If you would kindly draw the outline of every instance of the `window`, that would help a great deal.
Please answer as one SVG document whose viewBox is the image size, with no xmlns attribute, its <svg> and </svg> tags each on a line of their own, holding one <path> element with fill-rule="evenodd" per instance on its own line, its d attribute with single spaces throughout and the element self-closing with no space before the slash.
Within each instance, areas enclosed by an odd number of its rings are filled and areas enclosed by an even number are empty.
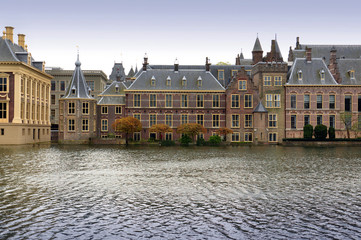
<svg viewBox="0 0 361 240">
<path fill-rule="evenodd" d="M 122 107 L 118 105 L 119 106 L 115 106 L 115 114 L 121 114 L 122 112 Z"/>
<path fill-rule="evenodd" d="M 92 91 L 94 91 L 94 81 L 86 81 L 86 82 L 88 86 L 91 90 Z"/>
<path fill-rule="evenodd" d="M 361 96 L 358 96 L 358 112 L 361 112 Z"/>
<path fill-rule="evenodd" d="M 350 79 L 354 80 L 355 78 L 355 72 L 356 71 L 353 70 L 349 71 L 350 77 Z"/>
<path fill-rule="evenodd" d="M 322 95 L 317 95 L 317 109 L 322 109 Z"/>
<path fill-rule="evenodd" d="M 108 114 L 108 107 L 106 106 L 101 106 L 101 114 Z"/>
<path fill-rule="evenodd" d="M 204 115 L 200 114 L 198 114 L 196 115 L 197 119 L 197 124 L 204 125 Z"/>
<path fill-rule="evenodd" d="M 165 99 L 165 107 L 170 108 L 168 107 L 172 107 L 172 95 L 170 94 L 166 94 Z"/>
<path fill-rule="evenodd" d="M 212 108 L 216 108 L 220 107 L 220 95 L 213 95 L 212 97 L 213 101 L 211 102 L 213 102 L 212 106 L 214 107 Z"/>
<path fill-rule="evenodd" d="M 266 94 L 266 108 L 272 108 L 273 107 L 272 94 Z"/>
<path fill-rule="evenodd" d="M 56 96 L 52 94 L 51 97 L 51 105 L 55 105 L 56 101 Z"/>
<path fill-rule="evenodd" d="M 5 135 L 5 129 L 3 128 L 0 129 L 1 131 L 1 135 Z"/>
<path fill-rule="evenodd" d="M 140 107 L 141 105 L 141 98 L 140 94 L 134 94 L 133 97 L 133 107 Z"/>
<path fill-rule="evenodd" d="M 171 86 L 171 79 L 169 75 L 166 80 L 166 84 L 167 86 Z"/>
<path fill-rule="evenodd" d="M 182 81 L 182 86 L 187 86 L 187 80 L 185 76 L 183 76 Z"/>
<path fill-rule="evenodd" d="M 232 104 L 232 108 L 238 108 L 240 107 L 239 102 L 239 97 L 241 96 L 237 95 L 233 94 L 235 95 L 231 95 Z"/>
<path fill-rule="evenodd" d="M 295 109 L 296 107 L 296 95 L 291 95 L 291 108 Z"/>
<path fill-rule="evenodd" d="M 245 121 L 244 119 L 244 127 L 247 128 L 252 128 L 253 122 L 252 115 L 249 114 L 245 114 L 244 117 Z"/>
<path fill-rule="evenodd" d="M 65 81 L 60 81 L 60 89 L 61 91 L 65 91 Z"/>
<path fill-rule="evenodd" d="M 102 119 L 101 122 L 101 131 L 104 131 L 102 132 L 107 131 L 108 131 L 108 120 L 106 119 Z"/>
<path fill-rule="evenodd" d="M 199 139 L 204 139 L 204 134 L 203 133 L 199 133 L 196 137 L 197 141 Z"/>
<path fill-rule="evenodd" d="M 274 85 L 277 86 L 282 86 L 282 77 L 280 76 L 275 76 L 274 79 Z"/>
<path fill-rule="evenodd" d="M 253 106 L 253 96 L 249 94 L 245 94 L 247 95 L 244 95 L 244 108 L 252 108 Z"/>
<path fill-rule="evenodd" d="M 347 112 L 351 112 L 352 108 L 351 106 L 352 104 L 351 96 L 350 95 L 346 95 L 345 98 L 345 111 Z"/>
<path fill-rule="evenodd" d="M 271 86 L 271 76 L 265 76 L 264 79 L 264 86 Z"/>
<path fill-rule="evenodd" d="M 329 98 L 329 109 L 335 109 L 335 95 L 330 95 Z"/>
<path fill-rule="evenodd" d="M 156 124 L 156 114 L 150 114 L 149 117 L 149 127 L 151 127 Z"/>
<path fill-rule="evenodd" d="M 173 115 L 171 114 L 166 114 L 165 117 L 165 124 L 169 126 L 170 127 L 172 127 L 173 123 Z"/>
<path fill-rule="evenodd" d="M 83 102 L 82 105 L 82 113 L 87 115 L 88 113 L 89 115 L 89 103 L 87 102 Z"/>
<path fill-rule="evenodd" d="M 296 129 L 296 115 L 291 115 L 291 129 Z"/>
<path fill-rule="evenodd" d="M 89 120 L 87 119 L 83 119 L 82 122 L 82 131 L 89 131 Z"/>
<path fill-rule="evenodd" d="M 8 92 L 7 78 L 5 77 L 0 77 L 0 92 Z"/>
<path fill-rule="evenodd" d="M 277 133 L 269 133 L 269 136 L 268 134 L 269 138 L 268 137 L 269 141 L 270 142 L 277 142 Z"/>
<path fill-rule="evenodd" d="M 269 114 L 268 117 L 268 123 L 269 121 L 268 127 L 271 128 L 276 128 L 277 126 L 277 114 Z"/>
<path fill-rule="evenodd" d="M 274 107 L 276 108 L 280 108 L 281 106 L 281 99 L 280 94 L 275 94 L 274 97 Z"/>
<path fill-rule="evenodd" d="M 216 114 L 217 115 L 212 115 L 212 127 L 215 128 L 219 128 L 220 124 L 220 115 Z"/>
<path fill-rule="evenodd" d="M 7 119 L 7 103 L 5 102 L 0 102 L 0 119 Z"/>
<path fill-rule="evenodd" d="M 155 86 L 156 84 L 156 80 L 154 76 L 152 76 L 151 81 L 151 86 Z"/>
<path fill-rule="evenodd" d="M 197 107 L 199 108 L 203 108 L 204 106 L 204 95 L 197 95 L 196 100 L 197 98 Z"/>
<path fill-rule="evenodd" d="M 202 86 L 202 79 L 199 75 L 199 78 L 197 80 L 197 86 L 200 87 Z"/>
<path fill-rule="evenodd" d="M 244 141 L 247 142 L 252 142 L 253 141 L 253 137 L 252 133 L 248 132 L 247 131 L 244 135 Z"/>
<path fill-rule="evenodd" d="M 150 94 L 149 97 L 149 107 L 155 107 L 157 106 L 157 102 L 155 101 L 157 101 L 157 97 L 156 94 Z"/>
<path fill-rule="evenodd" d="M 51 119 L 52 121 L 55 117 L 55 109 L 51 109 Z"/>
<path fill-rule="evenodd" d="M 181 107 L 185 108 L 188 107 L 188 95 L 184 94 L 182 94 L 181 97 Z"/>
<path fill-rule="evenodd" d="M 323 124 L 322 123 L 322 115 L 317 115 L 317 125 Z"/>
<path fill-rule="evenodd" d="M 297 73 L 298 79 L 300 82 L 302 80 L 303 76 L 302 72 L 300 69 Z"/>
<path fill-rule="evenodd" d="M 75 131 L 75 119 L 68 119 L 68 131 Z"/>
<path fill-rule="evenodd" d="M 241 90 L 247 90 L 247 81 L 243 80 L 239 80 L 241 81 L 238 81 L 238 89 Z"/>
<path fill-rule="evenodd" d="M 136 141 L 140 141 L 141 139 L 141 133 L 139 132 L 135 132 L 133 135 L 133 140 Z"/>
<path fill-rule="evenodd" d="M 133 114 L 133 117 L 139 120 L 141 120 L 141 115 L 139 114 Z"/>
<path fill-rule="evenodd" d="M 68 114 L 75 114 L 75 103 L 73 102 L 69 102 L 68 105 Z M 33 108 L 33 112 L 34 114 L 34 110 Z"/>
<path fill-rule="evenodd" d="M 168 132 L 169 133 L 165 133 L 165 140 L 170 140 L 168 141 L 172 140 L 172 133 Z"/>
<path fill-rule="evenodd" d="M 330 115 L 329 118 L 329 126 L 335 128 L 335 115 Z"/>
<path fill-rule="evenodd" d="M 225 79 L 224 76 L 224 70 L 218 70 L 218 80 L 224 80 Z"/>
<path fill-rule="evenodd" d="M 188 115 L 184 114 L 182 114 L 181 117 L 181 124 L 185 124 L 188 123 Z"/>
<path fill-rule="evenodd" d="M 304 109 L 309 109 L 310 107 L 310 95 L 304 95 Z"/>
<path fill-rule="evenodd" d="M 306 125 L 310 124 L 310 115 L 304 115 L 304 125 Z"/>
<path fill-rule="evenodd" d="M 240 140 L 240 133 L 238 132 L 233 132 L 232 135 L 232 142 L 239 142 Z"/>
<path fill-rule="evenodd" d="M 51 91 L 55 91 L 56 89 L 56 85 L 55 81 L 51 81 Z M 29 84 L 28 85 L 29 87 Z M 34 87 L 33 88 L 34 90 Z"/>
<path fill-rule="evenodd" d="M 320 77 L 321 81 L 323 81 L 324 83 L 325 79 L 325 71 L 322 69 L 320 72 Z"/>
<path fill-rule="evenodd" d="M 238 114 L 234 114 L 233 116 L 232 114 L 232 128 L 238 128 L 240 127 L 240 123 L 239 119 L 240 121 L 240 116 Z"/>
</svg>

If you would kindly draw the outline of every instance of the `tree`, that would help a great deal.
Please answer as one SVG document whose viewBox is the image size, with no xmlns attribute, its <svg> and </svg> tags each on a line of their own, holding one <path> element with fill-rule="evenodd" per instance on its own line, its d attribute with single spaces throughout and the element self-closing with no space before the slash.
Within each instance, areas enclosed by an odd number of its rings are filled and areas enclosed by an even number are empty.
<svg viewBox="0 0 361 240">
<path fill-rule="evenodd" d="M 216 64 L 217 65 L 232 65 L 228 62 L 223 62 L 221 61 Z"/>
<path fill-rule="evenodd" d="M 232 134 L 233 132 L 232 130 L 224 127 L 225 128 L 219 128 L 216 132 L 218 135 L 223 136 L 223 139 L 226 140 L 226 136 L 229 134 Z"/>
<path fill-rule="evenodd" d="M 309 124 L 308 124 L 304 126 L 303 129 L 303 137 L 306 139 L 312 139 L 313 133 L 313 126 Z"/>
<path fill-rule="evenodd" d="M 201 125 L 196 123 L 186 123 L 181 125 L 177 128 L 177 132 L 183 134 L 190 136 L 193 142 L 194 142 L 194 137 L 200 133 L 206 133 L 206 129 Z"/>
<path fill-rule="evenodd" d="M 168 125 L 164 124 L 156 124 L 152 126 L 149 130 L 151 132 L 161 133 L 160 134 L 160 140 L 163 140 L 163 135 L 168 132 L 172 132 L 173 131 Z"/>
<path fill-rule="evenodd" d="M 315 139 L 319 140 L 323 140 L 326 139 L 327 135 L 327 127 L 325 125 L 321 124 L 320 124 L 316 126 L 314 130 Z"/>
<path fill-rule="evenodd" d="M 113 129 L 120 132 L 125 133 L 126 137 L 126 145 L 128 145 L 128 134 L 133 134 L 134 132 L 138 132 L 142 130 L 142 126 L 140 121 L 136 118 L 129 116 L 130 117 L 126 117 L 119 119 L 117 119 L 112 125 Z"/>
<path fill-rule="evenodd" d="M 355 138 L 358 138 L 361 131 L 361 125 L 357 122 L 356 122 L 352 125 L 351 130 L 352 131 L 353 131 Z"/>
<path fill-rule="evenodd" d="M 350 112 L 341 112 L 340 114 L 340 118 L 342 122 L 345 126 L 347 133 L 347 138 L 350 139 L 350 133 L 352 118 L 352 113 Z"/>
<path fill-rule="evenodd" d="M 222 140 L 221 140 L 220 136 L 216 135 L 210 137 L 208 142 L 209 142 L 210 145 L 215 146 L 216 146 L 220 145 Z"/>
<path fill-rule="evenodd" d="M 335 139 L 335 128 L 331 126 L 330 126 L 328 131 L 329 137 L 329 139 Z"/>
</svg>

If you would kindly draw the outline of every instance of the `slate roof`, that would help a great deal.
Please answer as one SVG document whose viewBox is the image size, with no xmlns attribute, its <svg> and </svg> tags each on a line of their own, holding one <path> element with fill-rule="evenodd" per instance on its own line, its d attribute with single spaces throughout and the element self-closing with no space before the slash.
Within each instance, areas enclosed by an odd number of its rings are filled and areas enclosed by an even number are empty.
<svg viewBox="0 0 361 240">
<path fill-rule="evenodd" d="M 289 72 L 288 77 L 287 85 L 337 85 L 337 83 L 327 67 L 323 59 L 319 58 L 312 58 L 312 62 L 307 62 L 305 58 L 297 58 L 293 64 Z M 321 82 L 321 71 L 324 71 L 325 75 L 325 80 Z M 302 80 L 298 80 L 298 72 L 302 70 Z"/>
<path fill-rule="evenodd" d="M 106 88 L 99 96 L 100 96 L 100 98 L 97 104 L 102 105 L 116 105 L 125 104 L 125 94 L 124 90 L 127 89 L 126 85 L 122 82 L 114 81 L 108 86 Z M 118 91 L 116 91 L 116 88 L 118 88 Z"/>
<path fill-rule="evenodd" d="M 127 76 L 129 78 L 130 78 L 134 77 L 135 73 L 133 69 L 133 68 L 132 66 Z"/>
<path fill-rule="evenodd" d="M 124 68 L 122 63 L 114 63 L 111 74 L 109 76 L 109 80 L 114 81 L 124 81 L 126 77 L 126 75 L 124 71 Z"/>
<path fill-rule="evenodd" d="M 341 79 L 342 79 L 342 83 L 340 84 L 347 85 L 361 85 L 361 59 L 338 59 L 337 61 Z M 351 79 L 350 76 L 350 72 L 351 70 L 355 71 L 355 79 Z"/>
<path fill-rule="evenodd" d="M 217 91 L 224 91 L 225 89 L 210 72 L 206 72 L 204 68 L 204 70 L 188 70 L 190 69 L 185 70 L 181 68 L 176 72 L 172 69 L 150 69 L 146 71 L 142 71 L 138 77 L 130 86 L 127 90 L 170 90 L 168 91 L 177 90 L 185 90 L 183 91 L 191 90 L 208 91 L 206 90 Z M 171 86 L 167 86 L 166 83 L 168 76 L 171 80 Z M 154 76 L 156 82 L 154 87 L 151 84 L 151 80 Z M 183 77 L 186 79 L 186 86 L 182 86 Z M 198 79 L 201 78 L 202 82 L 201 86 L 198 86 Z"/>
<path fill-rule="evenodd" d="M 66 99 L 72 99 L 76 98 L 87 99 L 94 99 L 89 93 L 89 88 L 87 84 L 86 85 L 86 80 L 80 67 L 81 66 L 81 62 L 79 60 L 79 55 L 78 53 L 77 60 L 75 63 L 76 66 L 71 80 L 69 85 L 63 98 Z"/>
<path fill-rule="evenodd" d="M 268 112 L 263 105 L 261 101 L 256 107 L 253 112 L 254 113 L 268 113 Z"/>
<path fill-rule="evenodd" d="M 29 54 L 27 51 L 20 46 L 14 43 L 7 39 L 4 39 L 0 38 L 0 61 L 9 62 L 14 62 L 12 61 L 18 62 L 22 61 L 24 62 L 26 61 L 27 63 L 27 55 Z M 31 59 L 32 63 L 34 60 L 32 57 Z M 26 56 L 24 59 L 25 54 Z"/>
<path fill-rule="evenodd" d="M 283 58 L 278 44 L 277 40 L 275 40 L 275 47 L 276 53 L 279 53 L 279 57 L 282 58 Z"/>
<path fill-rule="evenodd" d="M 263 51 L 258 37 L 257 37 L 255 42 L 254 47 L 252 51 Z"/>
</svg>

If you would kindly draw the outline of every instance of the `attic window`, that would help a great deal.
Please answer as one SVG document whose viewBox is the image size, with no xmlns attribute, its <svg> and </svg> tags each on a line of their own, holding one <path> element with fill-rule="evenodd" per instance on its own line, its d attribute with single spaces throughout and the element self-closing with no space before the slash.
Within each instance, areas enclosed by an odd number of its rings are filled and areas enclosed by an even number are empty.
<svg viewBox="0 0 361 240">
<path fill-rule="evenodd" d="M 349 71 L 350 79 L 354 80 L 355 78 L 355 71 L 353 70 L 351 70 Z"/>
<path fill-rule="evenodd" d="M 119 91 L 119 85 L 117 83 L 115 86 L 115 92 L 118 93 Z"/>
<path fill-rule="evenodd" d="M 71 93 L 74 94 L 75 94 L 76 90 L 75 86 L 73 86 L 71 90 Z"/>
<path fill-rule="evenodd" d="M 324 81 L 325 79 L 325 71 L 323 69 L 320 71 L 320 75 L 321 81 Z"/>
<path fill-rule="evenodd" d="M 182 86 L 186 86 L 187 84 L 187 80 L 185 76 L 183 76 L 182 81 Z"/>
<path fill-rule="evenodd" d="M 152 76 L 151 81 L 151 86 L 155 86 L 156 84 L 156 80 L 154 76 Z"/>
<path fill-rule="evenodd" d="M 169 75 L 166 80 L 166 84 L 167 86 L 171 86 L 171 79 Z"/>
<path fill-rule="evenodd" d="M 202 85 L 202 79 L 200 75 L 198 79 L 197 78 L 197 83 L 198 87 L 201 87 Z"/>
<path fill-rule="evenodd" d="M 302 72 L 302 70 L 300 70 L 297 72 L 298 80 L 301 81 L 303 77 Z"/>
</svg>

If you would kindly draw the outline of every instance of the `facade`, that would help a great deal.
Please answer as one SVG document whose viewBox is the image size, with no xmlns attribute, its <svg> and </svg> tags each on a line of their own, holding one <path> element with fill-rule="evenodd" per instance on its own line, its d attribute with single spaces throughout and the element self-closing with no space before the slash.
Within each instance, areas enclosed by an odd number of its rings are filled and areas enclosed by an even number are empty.
<svg viewBox="0 0 361 240">
<path fill-rule="evenodd" d="M 14 43 L 13 38 L 13 27 L 6 27 L 6 31 L 0 41 L 0 144 L 22 144 L 44 142 L 50 142 L 50 83 L 52 76 L 44 72 L 44 62 L 35 61 L 27 50 L 27 45 L 25 45 L 25 35 L 18 33 L 18 44 Z"/>
</svg>

